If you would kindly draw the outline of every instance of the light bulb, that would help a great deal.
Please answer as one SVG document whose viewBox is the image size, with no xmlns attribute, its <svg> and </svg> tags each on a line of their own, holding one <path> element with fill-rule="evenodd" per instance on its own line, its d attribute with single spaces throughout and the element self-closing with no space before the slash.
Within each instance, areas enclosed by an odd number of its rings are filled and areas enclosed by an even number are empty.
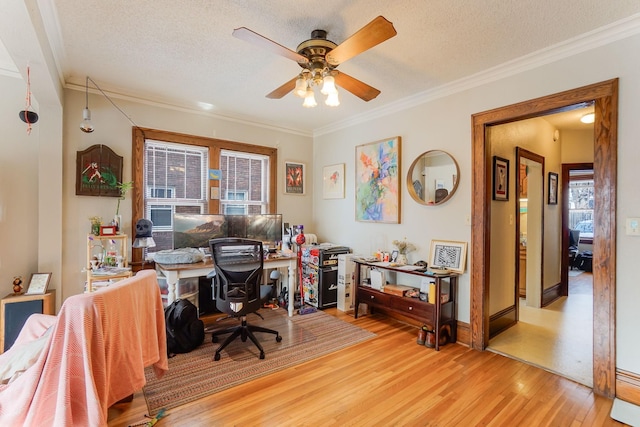
<svg viewBox="0 0 640 427">
<path fill-rule="evenodd" d="M 91 114 L 89 109 L 85 108 L 84 110 L 83 108 L 83 120 L 80 125 L 80 128 L 83 132 L 87 133 L 91 133 L 94 131 L 94 127 L 91 121 Z"/>
<path fill-rule="evenodd" d="M 582 116 L 583 117 L 579 120 L 583 123 L 588 123 L 586 124 L 594 123 L 595 119 L 595 114 L 593 113 L 589 113 Z"/>
<path fill-rule="evenodd" d="M 309 87 L 306 92 L 305 99 L 304 97 L 303 107 L 307 108 L 311 108 L 317 106 L 317 104 L 313 90 Z"/>
<path fill-rule="evenodd" d="M 334 93 L 329 93 L 327 97 L 325 103 L 328 106 L 333 107 L 338 106 L 340 105 L 339 96 L 338 98 L 338 93 L 337 91 Z"/>
<path fill-rule="evenodd" d="M 295 95 L 303 99 L 306 95 L 307 89 L 307 83 L 305 78 L 301 75 L 296 81 L 294 92 Z"/>
<path fill-rule="evenodd" d="M 326 95 L 337 94 L 337 89 L 335 85 L 335 80 L 333 76 L 329 75 L 324 77 L 323 82 L 323 86 L 321 90 L 322 95 Z"/>
</svg>

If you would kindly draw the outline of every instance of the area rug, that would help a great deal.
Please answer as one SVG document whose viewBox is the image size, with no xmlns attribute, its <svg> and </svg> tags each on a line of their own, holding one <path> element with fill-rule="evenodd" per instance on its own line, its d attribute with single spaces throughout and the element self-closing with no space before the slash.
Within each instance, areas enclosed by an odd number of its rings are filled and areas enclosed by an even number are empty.
<svg viewBox="0 0 640 427">
<path fill-rule="evenodd" d="M 143 390 L 150 414 L 156 414 L 161 408 L 170 409 L 269 374 L 319 357 L 377 336 L 372 333 L 320 311 L 311 314 L 288 316 L 286 310 L 281 309 L 271 310 L 264 309 L 260 311 L 265 321 L 254 315 L 248 316 L 248 323 L 278 330 L 283 339 L 278 344 L 272 334 L 257 333 L 256 336 L 265 350 L 266 358 L 260 361 L 258 349 L 248 339 L 245 343 L 238 339 L 229 344 L 221 353 L 221 360 L 214 362 L 213 357 L 219 343 L 212 344 L 210 334 L 206 335 L 204 344 L 188 354 L 179 354 L 169 360 L 169 369 L 162 379 L 157 379 L 150 367 L 145 372 L 147 383 Z M 237 319 L 228 319 L 208 326 L 224 328 L 238 323 Z"/>
</svg>

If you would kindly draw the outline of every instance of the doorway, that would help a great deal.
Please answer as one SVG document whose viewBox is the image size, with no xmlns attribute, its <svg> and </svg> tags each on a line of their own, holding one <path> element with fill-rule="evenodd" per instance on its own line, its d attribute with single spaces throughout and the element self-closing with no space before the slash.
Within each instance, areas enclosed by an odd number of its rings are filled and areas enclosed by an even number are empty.
<svg viewBox="0 0 640 427">
<path fill-rule="evenodd" d="M 617 164 L 617 138 L 618 78 L 599 83 L 473 115 L 473 140 L 472 217 L 476 219 L 472 228 L 471 259 L 471 346 L 478 350 L 485 350 L 489 340 L 489 279 L 491 256 L 490 244 L 491 162 L 491 153 L 487 138 L 487 126 L 540 116 L 564 110 L 580 104 L 587 105 L 593 103 L 595 112 L 594 133 L 594 170 L 596 194 L 594 221 L 597 226 L 594 232 L 593 292 L 599 296 L 593 303 L 593 361 L 593 392 L 608 397 L 615 397 L 615 338 L 616 248 L 615 207 Z"/>
</svg>

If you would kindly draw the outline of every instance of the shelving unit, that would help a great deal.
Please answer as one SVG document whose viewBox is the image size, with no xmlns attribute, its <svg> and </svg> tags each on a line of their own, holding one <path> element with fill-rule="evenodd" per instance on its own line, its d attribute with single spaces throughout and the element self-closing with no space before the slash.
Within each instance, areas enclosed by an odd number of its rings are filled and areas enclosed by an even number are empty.
<svg viewBox="0 0 640 427">
<path fill-rule="evenodd" d="M 444 329 L 448 330 L 449 342 L 456 342 L 456 333 L 457 321 L 455 311 L 457 280 L 459 274 L 453 273 L 438 274 L 427 272 L 423 272 L 373 263 L 357 259 L 353 259 L 356 265 L 354 278 L 357 288 L 355 295 L 355 318 L 358 318 L 359 304 L 367 304 L 370 310 L 379 309 L 399 314 L 419 321 L 432 327 L 435 335 L 435 350 L 439 350 L 441 335 Z M 410 275 L 428 279 L 434 282 L 436 287 L 434 304 L 417 298 L 395 295 L 363 284 L 362 275 L 363 269 L 375 269 L 394 272 L 398 275 Z M 442 296 L 447 294 L 443 289 L 448 289 L 448 297 L 444 303 Z"/>
<path fill-rule="evenodd" d="M 116 281 L 126 278 L 131 277 L 132 273 L 128 265 L 128 236 L 124 234 L 105 236 L 98 236 L 91 234 L 87 234 L 87 244 L 86 271 L 87 275 L 85 292 L 93 292 L 94 288 L 94 282 Z M 92 265 L 92 260 L 96 257 L 98 262 Z M 120 259 L 120 266 L 117 264 Z"/>
</svg>

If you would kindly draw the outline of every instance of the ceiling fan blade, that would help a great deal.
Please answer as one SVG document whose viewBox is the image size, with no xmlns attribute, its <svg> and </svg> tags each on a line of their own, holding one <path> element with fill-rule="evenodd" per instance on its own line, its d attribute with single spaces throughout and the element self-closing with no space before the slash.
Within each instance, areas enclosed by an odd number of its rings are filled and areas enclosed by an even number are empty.
<svg viewBox="0 0 640 427">
<path fill-rule="evenodd" d="M 273 53 L 283 56 L 299 63 L 307 63 L 308 59 L 294 51 L 275 42 L 245 27 L 241 27 L 233 30 L 232 35 L 237 38 L 259 46 Z"/>
<path fill-rule="evenodd" d="M 290 92 L 295 88 L 296 81 L 298 77 L 297 76 L 285 83 L 267 95 L 265 97 L 272 99 L 280 99 Z"/>
<path fill-rule="evenodd" d="M 335 70 L 331 72 L 335 79 L 336 84 L 360 98 L 366 102 L 376 98 L 380 93 L 380 91 L 344 73 Z M 295 78 L 293 82 L 295 88 Z"/>
<path fill-rule="evenodd" d="M 328 63 L 334 66 L 338 65 L 371 48 L 396 35 L 397 33 L 392 23 L 381 16 L 379 16 L 340 44 L 326 55 L 326 59 Z"/>
</svg>

